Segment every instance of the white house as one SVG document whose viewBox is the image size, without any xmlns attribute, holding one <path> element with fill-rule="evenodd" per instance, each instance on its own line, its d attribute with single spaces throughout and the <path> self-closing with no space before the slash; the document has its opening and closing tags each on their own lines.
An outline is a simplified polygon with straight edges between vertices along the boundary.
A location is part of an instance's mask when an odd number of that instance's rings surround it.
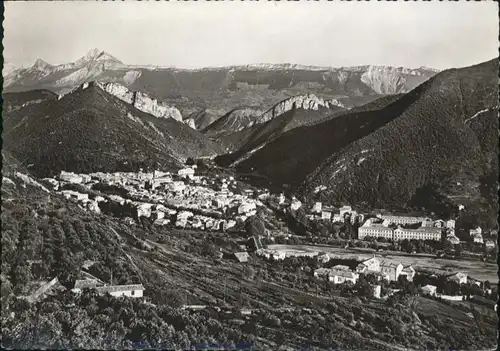
<svg viewBox="0 0 500 351">
<path fill-rule="evenodd" d="M 340 216 L 344 217 L 344 214 L 349 213 L 353 212 L 352 211 L 352 207 L 350 206 L 345 206 L 341 207 L 339 211 L 340 211 Z"/>
<path fill-rule="evenodd" d="M 278 198 L 278 202 L 280 205 L 284 203 L 286 199 L 283 193 L 281 193 Z"/>
<path fill-rule="evenodd" d="M 469 231 L 470 235 L 471 236 L 475 236 L 477 234 L 482 234 L 482 230 L 480 226 L 476 227 L 478 228 L 472 229 Z"/>
<path fill-rule="evenodd" d="M 182 178 L 191 178 L 193 175 L 194 177 L 195 172 L 193 168 L 183 168 L 178 171 L 178 176 Z"/>
<path fill-rule="evenodd" d="M 133 285 L 120 285 L 108 286 L 96 287 L 96 289 L 99 293 L 104 294 L 108 293 L 112 296 L 117 297 L 123 296 L 132 297 L 138 298 L 143 297 L 144 288 L 142 284 L 137 284 Z"/>
<path fill-rule="evenodd" d="M 380 263 L 380 272 L 388 275 L 390 280 L 393 281 L 397 281 L 403 269 L 403 265 L 401 263 L 397 263 L 389 261 L 384 261 Z"/>
<path fill-rule="evenodd" d="M 256 204 L 252 202 L 243 202 L 238 208 L 238 214 L 246 214 L 256 210 Z"/>
<path fill-rule="evenodd" d="M 332 211 L 330 210 L 323 209 L 321 212 L 321 219 L 324 220 L 331 220 L 332 216 Z"/>
<path fill-rule="evenodd" d="M 446 224 L 444 220 L 440 219 L 439 219 L 435 221 L 434 224 L 435 227 L 440 228 L 446 227 Z"/>
<path fill-rule="evenodd" d="M 473 242 L 476 243 L 482 244 L 484 243 L 483 236 L 480 234 L 475 234 L 473 238 Z"/>
<path fill-rule="evenodd" d="M 78 184 L 83 182 L 83 178 L 81 175 L 70 172 L 61 171 L 59 178 L 60 180 L 65 181 L 70 183 L 74 183 Z"/>
<path fill-rule="evenodd" d="M 452 235 L 448 235 L 446 239 L 448 241 L 452 244 L 454 245 L 459 244 L 460 244 L 460 239 L 456 236 L 453 234 Z"/>
<path fill-rule="evenodd" d="M 456 224 L 455 220 L 451 219 L 447 221 L 446 222 L 446 228 L 453 229 L 455 229 L 455 222 Z"/>
<path fill-rule="evenodd" d="M 380 270 L 380 260 L 375 257 L 373 257 L 360 263 L 356 268 L 356 272 L 358 273 L 379 272 Z"/>
<path fill-rule="evenodd" d="M 433 220 L 429 218 L 425 218 L 421 223 L 421 227 L 432 227 L 434 226 L 434 222 Z"/>
<path fill-rule="evenodd" d="M 317 256 L 317 260 L 322 263 L 325 263 L 329 261 L 330 259 L 330 257 L 328 253 L 325 253 L 321 254 Z"/>
<path fill-rule="evenodd" d="M 300 201 L 294 197 L 292 198 L 292 202 L 290 206 L 291 210 L 295 211 L 299 209 L 302 205 L 301 201 Z"/>
<path fill-rule="evenodd" d="M 325 278 L 334 283 L 335 284 L 341 284 L 345 282 L 350 282 L 354 284 L 356 283 L 359 276 L 358 274 L 345 269 L 340 269 L 330 268 L 332 269 L 324 268 L 320 268 L 314 271 L 314 276 L 318 278 Z"/>
<path fill-rule="evenodd" d="M 346 282 L 350 282 L 355 285 L 359 277 L 359 274 L 350 271 L 344 270 L 332 270 L 330 277 L 332 278 L 331 281 L 335 284 L 341 284 Z"/>
<path fill-rule="evenodd" d="M 436 292 L 437 287 L 432 285 L 427 285 L 421 288 L 422 294 L 427 295 L 433 296 L 437 293 Z"/>
<path fill-rule="evenodd" d="M 314 213 L 321 213 L 322 211 L 322 203 L 320 202 L 316 202 L 311 211 Z"/>
<path fill-rule="evenodd" d="M 406 278 L 408 281 L 412 281 L 416 273 L 415 269 L 410 265 L 403 267 L 402 272 L 401 270 L 400 276 L 406 276 Z"/>
<path fill-rule="evenodd" d="M 494 248 L 495 246 L 495 242 L 491 240 L 485 240 L 484 243 L 487 248 Z"/>
<path fill-rule="evenodd" d="M 466 284 L 467 282 L 468 276 L 465 274 L 461 272 L 456 272 L 458 273 L 455 273 L 446 277 L 447 280 L 450 281 L 455 282 L 459 284 Z"/>
</svg>

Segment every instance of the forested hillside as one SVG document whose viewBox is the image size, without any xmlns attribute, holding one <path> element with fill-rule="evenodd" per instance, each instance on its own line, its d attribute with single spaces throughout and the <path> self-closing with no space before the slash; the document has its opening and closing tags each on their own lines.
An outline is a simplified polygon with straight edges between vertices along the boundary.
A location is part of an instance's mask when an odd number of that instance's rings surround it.
<svg viewBox="0 0 500 351">
<path fill-rule="evenodd" d="M 439 204 L 441 212 L 447 213 L 459 203 L 477 209 L 482 208 L 486 214 L 482 219 L 492 226 L 496 203 L 492 203 L 492 190 L 496 187 L 491 175 L 498 173 L 498 159 L 492 156 L 498 154 L 498 121 L 496 112 L 498 108 L 498 62 L 494 60 L 475 66 L 441 72 L 409 93 L 392 102 L 382 108 L 383 103 L 371 110 L 350 112 L 314 126 L 293 129 L 255 153 L 236 167 L 242 173 L 254 173 L 268 178 L 275 183 L 291 184 L 302 194 L 310 197 L 317 186 L 324 186 L 328 188 L 314 197 L 320 200 L 333 203 L 353 203 L 378 208 L 404 208 L 408 206 L 423 207 L 421 196 L 430 186 L 443 203 Z"/>
<path fill-rule="evenodd" d="M 242 234 L 237 232 L 225 235 L 158 227 L 146 221 L 128 225 L 118 217 L 87 212 L 59 195 L 39 187 L 36 178 L 27 183 L 16 176 L 16 171 L 31 176 L 12 156 L 5 154 L 2 187 L 2 268 L 1 272 L 2 332 L 2 347 L 10 349 L 119 349 L 124 348 L 143 349 L 234 348 L 277 349 L 281 346 L 297 349 L 306 346 L 318 349 L 381 350 L 408 347 L 434 348 L 440 345 L 451 347 L 455 345 L 469 349 L 489 348 L 494 340 L 493 318 L 491 313 L 472 311 L 477 321 L 451 306 L 425 299 L 412 304 L 413 299 L 393 299 L 387 304 L 361 297 L 342 297 L 332 284 L 317 279 L 300 268 L 317 265 L 308 258 L 291 258 L 278 262 L 270 261 L 251 255 L 250 262 L 240 263 L 235 260 L 216 258 L 220 248 L 227 250 L 240 249 L 234 240 Z M 75 279 L 90 275 L 104 282 L 116 284 L 143 283 L 146 295 L 140 299 L 121 298 L 99 295 L 95 291 L 85 290 L 79 295 L 69 291 Z M 60 282 L 39 297 L 32 292 L 55 277 Z M 182 310 L 181 305 L 210 305 L 203 311 Z M 427 312 L 429 303 L 436 305 L 431 316 Z M 243 314 L 242 308 L 251 312 Z"/>
<path fill-rule="evenodd" d="M 32 165 L 31 172 L 40 177 L 53 175 L 63 170 L 89 173 L 97 171 L 136 171 L 140 168 L 162 168 L 167 170 L 178 167 L 188 157 L 210 156 L 219 153 L 222 149 L 199 132 L 170 118 L 158 118 L 143 112 L 105 92 L 95 85 L 90 83 L 89 87 L 77 89 L 57 100 L 49 100 L 14 111 L 6 115 L 4 121 L 4 147 L 8 150 L 24 165 Z"/>
</svg>

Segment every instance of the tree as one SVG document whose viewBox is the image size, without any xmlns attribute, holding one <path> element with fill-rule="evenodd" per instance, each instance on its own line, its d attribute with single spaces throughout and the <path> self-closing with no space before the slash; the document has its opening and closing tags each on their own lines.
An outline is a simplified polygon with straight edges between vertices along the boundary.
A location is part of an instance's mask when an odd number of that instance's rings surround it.
<svg viewBox="0 0 500 351">
<path fill-rule="evenodd" d="M 245 230 L 248 237 L 257 236 L 263 236 L 265 233 L 265 227 L 263 221 L 259 218 L 253 216 L 249 218 L 248 218 L 245 224 Z"/>
<path fill-rule="evenodd" d="M 255 276 L 255 272 L 253 268 L 250 266 L 246 266 L 245 269 L 245 273 L 248 278 L 248 279 L 253 280 Z"/>
</svg>

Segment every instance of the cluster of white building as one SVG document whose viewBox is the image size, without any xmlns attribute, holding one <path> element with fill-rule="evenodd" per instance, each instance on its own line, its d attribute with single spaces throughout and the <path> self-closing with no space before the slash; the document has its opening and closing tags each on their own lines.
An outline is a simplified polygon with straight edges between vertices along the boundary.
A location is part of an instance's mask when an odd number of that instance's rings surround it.
<svg viewBox="0 0 500 351">
<path fill-rule="evenodd" d="M 137 172 L 93 173 L 89 175 L 62 171 L 57 180 L 51 178 L 47 179 L 56 189 L 67 183 L 78 184 L 90 190 L 98 183 L 117 186 L 127 191 L 131 198 L 138 199 L 134 201 L 115 195 L 108 195 L 107 198 L 101 197 L 90 199 L 88 193 L 82 193 L 72 190 L 61 190 L 64 196 L 77 202 L 84 208 L 100 213 L 99 202 L 104 201 L 110 201 L 122 205 L 128 204 L 135 208 L 137 218 L 144 217 L 152 218 L 157 225 L 174 224 L 180 228 L 188 227 L 207 230 L 225 230 L 234 226 L 237 220 L 245 221 L 249 217 L 255 215 L 258 207 L 262 206 L 260 199 L 266 198 L 270 193 L 263 191 L 256 193 L 252 190 L 245 190 L 243 194 L 236 194 L 231 191 L 237 185 L 233 177 L 217 177 L 213 179 L 207 177 L 195 176 L 195 166 L 179 170 L 176 176 L 166 172 L 155 171 L 151 173 Z M 219 219 L 223 214 L 231 216 L 229 220 Z"/>
<path fill-rule="evenodd" d="M 416 273 L 415 269 L 411 266 L 404 267 L 401 263 L 385 260 L 380 261 L 376 256 L 359 263 L 355 270 L 351 270 L 350 267 L 343 265 L 336 265 L 330 268 L 319 268 L 314 271 L 314 277 L 321 279 L 325 279 L 336 284 L 342 284 L 348 282 L 356 284 L 360 276 L 370 274 L 375 276 L 378 283 L 382 280 L 391 281 L 396 281 L 403 275 L 408 281 L 412 281 Z M 373 296 L 379 298 L 380 296 L 381 289 L 380 285 L 373 285 Z M 323 262 L 327 262 L 327 260 L 322 260 Z"/>
<path fill-rule="evenodd" d="M 310 212 L 309 217 L 311 219 L 318 219 L 330 221 L 335 222 L 344 222 L 348 220 L 353 224 L 357 222 L 362 222 L 364 219 L 364 215 L 353 210 L 351 206 L 343 206 L 337 209 L 331 207 L 327 207 L 323 206 L 321 202 L 316 202 Z"/>
</svg>

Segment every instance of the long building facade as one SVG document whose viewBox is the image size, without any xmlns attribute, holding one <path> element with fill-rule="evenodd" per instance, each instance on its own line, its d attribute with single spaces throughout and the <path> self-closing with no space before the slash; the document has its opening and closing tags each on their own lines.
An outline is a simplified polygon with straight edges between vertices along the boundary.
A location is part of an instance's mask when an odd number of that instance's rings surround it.
<svg viewBox="0 0 500 351">
<path fill-rule="evenodd" d="M 442 232 L 441 228 L 431 226 L 429 220 L 425 218 L 422 218 L 422 226 L 416 229 L 402 228 L 398 223 L 391 222 L 391 218 L 385 218 L 382 223 L 375 223 L 372 219 L 368 219 L 358 230 L 358 239 L 364 239 L 368 237 L 383 238 L 396 241 L 405 240 L 429 240 L 440 241 L 442 236 L 441 232 Z M 414 224 L 420 222 L 409 219 L 418 217 L 407 217 L 406 221 L 410 221 L 405 224 Z M 398 224 L 396 229 L 389 227 L 390 223 Z"/>
</svg>

